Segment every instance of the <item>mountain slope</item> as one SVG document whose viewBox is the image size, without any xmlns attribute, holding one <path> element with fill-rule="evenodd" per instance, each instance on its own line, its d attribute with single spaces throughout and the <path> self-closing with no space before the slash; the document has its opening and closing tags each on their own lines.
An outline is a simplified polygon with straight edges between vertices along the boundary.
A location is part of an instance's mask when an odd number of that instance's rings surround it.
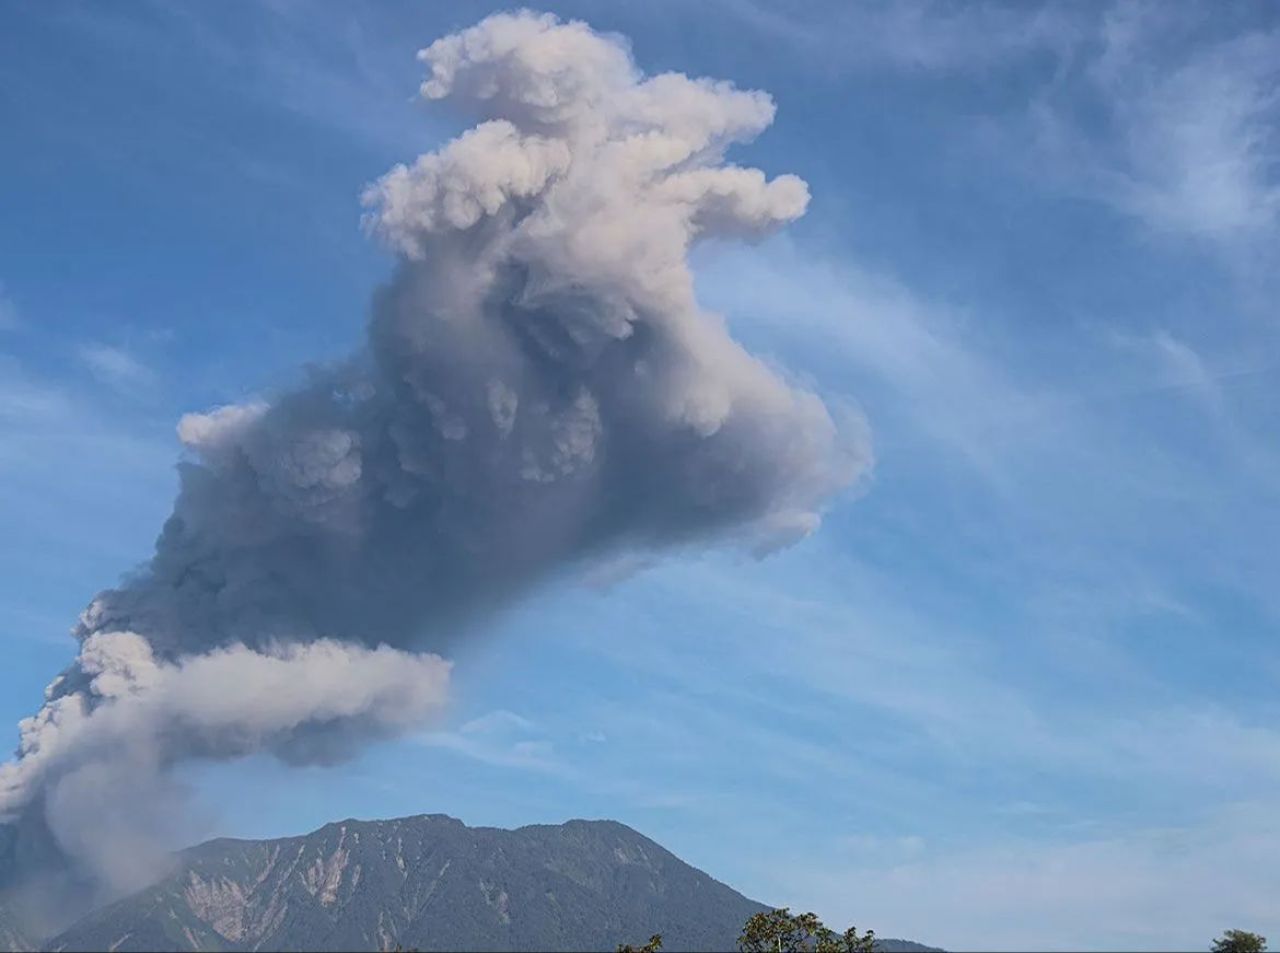
<svg viewBox="0 0 1280 953">
<path fill-rule="evenodd" d="M 765 908 L 692 867 L 632 829 L 612 821 L 573 821 L 557 826 L 531 826 L 514 830 L 472 828 L 441 814 L 386 821 L 343 821 L 303 836 L 266 841 L 214 840 L 180 854 L 178 871 L 152 887 L 93 913 L 45 944 L 51 950 L 385 950 L 397 947 L 426 950 L 613 950 L 619 942 L 641 942 L 654 932 L 662 933 L 666 950 L 730 950 L 748 916 Z M 884 950 L 928 949 L 899 941 L 886 941 Z"/>
<path fill-rule="evenodd" d="M 618 823 L 574 821 L 558 826 L 532 826 L 512 831 L 467 827 L 453 818 L 435 815 L 380 822 L 348 821 L 329 825 L 309 835 L 270 841 L 215 840 L 184 853 L 179 871 L 153 887 L 88 916 L 48 944 L 53 949 L 297 950 L 417 948 L 422 950 L 611 949 L 619 942 L 663 932 L 669 949 L 725 949 L 731 947 L 744 920 L 762 907 L 686 864 L 649 839 Z"/>
</svg>

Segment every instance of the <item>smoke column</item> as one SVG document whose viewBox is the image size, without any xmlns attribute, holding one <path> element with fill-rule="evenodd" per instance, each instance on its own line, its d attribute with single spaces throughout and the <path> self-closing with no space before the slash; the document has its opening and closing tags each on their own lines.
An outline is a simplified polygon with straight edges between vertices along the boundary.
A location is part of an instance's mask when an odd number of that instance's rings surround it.
<svg viewBox="0 0 1280 953">
<path fill-rule="evenodd" d="M 365 347 L 269 402 L 229 406 L 181 420 L 180 492 L 150 561 L 124 584 L 94 597 L 75 630 L 80 655 L 49 687 L 41 710 L 21 723 L 17 757 L 0 768 L 0 817 L 44 825 L 70 863 L 90 879 L 123 889 L 142 874 L 120 868 L 121 843 L 145 842 L 172 786 L 166 771 L 183 759 L 236 757 L 264 751 L 297 763 L 338 759 L 360 744 L 417 726 L 445 700 L 450 665 L 439 656 L 474 617 L 560 570 L 603 555 L 730 538 L 753 547 L 787 544 L 815 528 L 823 502 L 867 467 L 870 456 L 858 433 L 843 433 L 817 396 L 793 386 L 734 342 L 720 318 L 698 309 L 686 254 L 699 239 L 756 238 L 803 214 L 809 197 L 804 181 L 726 163 L 725 150 L 760 134 L 775 114 L 768 95 L 674 73 L 644 77 L 622 39 L 525 11 L 495 16 L 423 49 L 423 96 L 474 113 L 479 123 L 446 145 L 388 173 L 366 189 L 366 228 L 398 256 L 396 275 L 374 298 Z"/>
</svg>

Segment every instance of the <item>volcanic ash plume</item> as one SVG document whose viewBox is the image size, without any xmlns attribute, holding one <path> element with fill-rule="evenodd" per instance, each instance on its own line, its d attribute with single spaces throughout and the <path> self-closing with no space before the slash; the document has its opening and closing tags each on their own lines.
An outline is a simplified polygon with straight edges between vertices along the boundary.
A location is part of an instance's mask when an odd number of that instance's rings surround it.
<svg viewBox="0 0 1280 953">
<path fill-rule="evenodd" d="M 21 724 L 17 759 L 0 768 L 0 816 L 40 815 L 62 850 L 97 878 L 113 877 L 109 833 L 93 829 L 100 815 L 128 831 L 122 812 L 94 812 L 165 784 L 165 770 L 183 759 L 235 757 L 263 750 L 295 762 L 338 758 L 355 745 L 417 725 L 444 701 L 449 663 L 423 650 L 446 650 L 468 620 L 559 569 L 600 556 L 731 537 L 755 546 L 788 543 L 814 528 L 822 502 L 865 468 L 869 456 L 856 435 L 846 439 L 818 398 L 793 386 L 737 345 L 719 318 L 698 309 L 686 254 L 700 238 L 759 237 L 802 214 L 809 198 L 804 181 L 725 163 L 725 150 L 764 131 L 775 113 L 769 96 L 678 74 L 643 76 L 620 39 L 524 12 L 493 17 L 422 50 L 426 100 L 449 100 L 482 120 L 455 140 L 385 175 L 366 190 L 367 228 L 400 257 L 395 277 L 375 298 L 364 349 L 271 402 L 231 406 L 181 420 L 181 490 L 149 564 L 125 584 L 96 596 L 76 627 L 80 656 L 48 689 L 45 707 Z"/>
</svg>

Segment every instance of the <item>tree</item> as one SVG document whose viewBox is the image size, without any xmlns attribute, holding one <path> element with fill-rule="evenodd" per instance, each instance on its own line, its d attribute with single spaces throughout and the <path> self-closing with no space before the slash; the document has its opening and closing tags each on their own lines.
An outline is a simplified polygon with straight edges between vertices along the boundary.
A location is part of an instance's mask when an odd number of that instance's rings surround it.
<svg viewBox="0 0 1280 953">
<path fill-rule="evenodd" d="M 1266 953 L 1266 938 L 1258 934 L 1246 931 L 1232 929 L 1224 932 L 1223 936 L 1215 940 L 1212 949 L 1213 953 Z"/>
<path fill-rule="evenodd" d="M 813 912 L 792 915 L 787 907 L 756 914 L 749 918 L 738 941 L 738 946 L 742 953 L 871 953 L 874 949 L 874 931 L 868 931 L 862 935 L 852 926 L 841 935 L 826 927 Z"/>
<path fill-rule="evenodd" d="M 616 949 L 617 953 L 658 953 L 662 946 L 662 938 L 661 934 L 654 934 L 647 943 L 640 947 L 636 947 L 630 944 L 619 944 Z"/>
<path fill-rule="evenodd" d="M 875 936 L 874 931 L 868 930 L 860 936 L 855 926 L 851 926 L 842 934 L 838 935 L 832 930 L 822 926 L 815 945 L 815 953 L 874 953 L 875 947 Z"/>
</svg>

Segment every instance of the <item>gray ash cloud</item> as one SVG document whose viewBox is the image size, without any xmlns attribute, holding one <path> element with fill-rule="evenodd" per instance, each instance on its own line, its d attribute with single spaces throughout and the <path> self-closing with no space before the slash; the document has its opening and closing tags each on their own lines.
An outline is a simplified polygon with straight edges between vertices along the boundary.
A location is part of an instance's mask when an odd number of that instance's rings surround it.
<svg viewBox="0 0 1280 953">
<path fill-rule="evenodd" d="M 774 118 L 769 96 L 679 74 L 642 75 L 621 39 L 545 15 L 497 15 L 422 50 L 427 100 L 447 99 L 480 119 L 474 129 L 372 183 L 365 194 L 368 230 L 400 258 L 394 277 L 374 298 L 365 348 L 337 366 L 315 371 L 304 386 L 271 399 L 184 417 L 178 432 L 188 451 L 177 501 L 147 567 L 94 599 L 76 628 L 80 657 L 49 689 L 42 711 L 23 722 L 17 760 L 0 767 L 0 816 L 41 811 L 61 849 L 101 880 L 117 880 L 112 844 L 147 833 L 147 812 L 110 814 L 115 833 L 98 837 L 90 822 L 95 801 L 118 792 L 145 806 L 176 761 L 271 752 L 292 761 L 324 760 L 421 722 L 445 701 L 449 665 L 439 656 L 476 616 L 559 571 L 601 556 L 729 540 L 757 548 L 787 544 L 814 529 L 825 502 L 870 465 L 861 429 L 841 429 L 820 400 L 741 348 L 720 317 L 698 308 L 686 254 L 698 240 L 760 237 L 802 214 L 809 198 L 804 182 L 727 163 L 725 150 L 760 134 Z"/>
</svg>

